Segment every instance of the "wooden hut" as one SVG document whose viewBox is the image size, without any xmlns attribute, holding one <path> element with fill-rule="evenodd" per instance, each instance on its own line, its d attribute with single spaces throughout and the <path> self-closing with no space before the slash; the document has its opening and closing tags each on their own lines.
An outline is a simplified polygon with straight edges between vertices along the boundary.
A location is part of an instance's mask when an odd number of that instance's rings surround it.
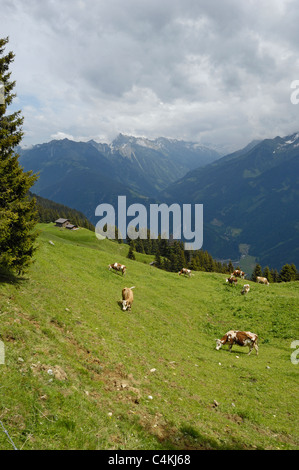
<svg viewBox="0 0 299 470">
<path fill-rule="evenodd" d="M 68 219 L 60 218 L 55 221 L 55 226 L 60 227 L 66 227 L 69 223 L 70 225 L 70 221 Z"/>
</svg>

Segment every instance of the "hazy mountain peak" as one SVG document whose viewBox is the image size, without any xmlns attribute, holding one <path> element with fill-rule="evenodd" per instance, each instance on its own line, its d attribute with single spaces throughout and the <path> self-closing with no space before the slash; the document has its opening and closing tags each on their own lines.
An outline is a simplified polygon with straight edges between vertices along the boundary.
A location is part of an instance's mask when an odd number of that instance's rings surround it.
<svg viewBox="0 0 299 470">
<path fill-rule="evenodd" d="M 284 147 L 291 146 L 294 148 L 298 147 L 299 145 L 299 133 L 294 133 L 294 134 L 287 136 L 283 138 L 283 143 L 278 144 L 278 148 L 282 148 Z"/>
</svg>

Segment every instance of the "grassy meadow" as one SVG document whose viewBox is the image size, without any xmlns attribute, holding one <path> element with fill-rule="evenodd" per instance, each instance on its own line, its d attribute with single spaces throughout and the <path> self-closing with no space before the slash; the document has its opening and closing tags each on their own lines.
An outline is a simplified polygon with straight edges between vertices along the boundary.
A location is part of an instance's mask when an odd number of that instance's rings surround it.
<svg viewBox="0 0 299 470">
<path fill-rule="evenodd" d="M 0 277 L 0 337 L 5 347 L 5 363 L 0 366 L 0 419 L 18 449 L 121 449 L 125 450 L 210 449 L 299 449 L 298 410 L 299 365 L 291 363 L 291 343 L 299 338 L 299 282 L 265 285 L 248 282 L 252 288 L 246 297 L 240 294 L 244 281 L 239 279 L 237 287 L 227 285 L 223 274 L 196 272 L 190 279 L 149 266 L 154 257 L 136 253 L 136 262 L 126 259 L 128 247 L 107 240 L 99 241 L 92 232 L 85 229 L 72 232 L 41 223 L 35 262 L 21 280 Z M 249 330 L 259 335 L 259 355 L 247 355 L 248 349 L 234 346 L 230 354 L 226 346 L 219 351 L 215 350 L 215 338 L 221 338 L 228 329 Z M 132 312 L 123 312 L 120 305 L 121 289 L 135 285 Z M 117 261 L 127 265 L 127 276 L 108 270 L 108 264 Z M 11 449 L 12 445 L 0 427 L 0 449 Z"/>
</svg>

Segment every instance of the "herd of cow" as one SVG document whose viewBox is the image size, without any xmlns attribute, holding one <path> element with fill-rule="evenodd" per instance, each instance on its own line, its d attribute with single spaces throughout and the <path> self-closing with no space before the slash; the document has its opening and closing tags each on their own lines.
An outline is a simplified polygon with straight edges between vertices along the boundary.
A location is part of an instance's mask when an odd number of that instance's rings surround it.
<svg viewBox="0 0 299 470">
<path fill-rule="evenodd" d="M 239 270 L 235 270 L 230 276 L 230 277 L 226 279 L 226 282 L 230 283 L 232 285 L 236 285 L 237 283 L 237 277 L 244 279 L 245 278 L 245 274 L 243 271 Z M 267 278 L 265 277 L 257 276 L 256 278 L 256 282 L 259 283 L 267 285 L 269 285 L 269 282 Z M 243 294 L 245 293 L 246 294 L 250 289 L 250 288 L 249 284 L 245 284 L 241 293 Z"/>
<path fill-rule="evenodd" d="M 248 354 L 250 354 L 254 348 L 258 355 L 258 337 L 256 334 L 246 331 L 230 330 L 220 339 L 216 339 L 216 349 L 219 350 L 224 345 L 228 343 L 229 347 L 229 351 L 231 351 L 234 344 L 241 346 L 248 346 L 249 350 Z M 123 311 L 131 311 L 132 304 L 134 299 L 133 293 L 134 285 L 130 288 L 126 287 L 122 289 L 122 298 L 121 302 Z M 237 278 L 245 279 L 245 273 L 237 268 L 226 280 L 227 283 L 236 286 L 238 280 Z M 116 262 L 108 265 L 109 268 L 122 273 L 122 275 L 126 275 L 126 266 Z M 192 274 L 191 269 L 183 268 L 177 273 L 180 275 L 184 275 L 190 278 Z M 255 282 L 269 285 L 269 281 L 264 277 L 257 277 Z M 250 291 L 250 284 L 244 284 L 244 285 L 240 294 L 245 295 Z"/>
</svg>

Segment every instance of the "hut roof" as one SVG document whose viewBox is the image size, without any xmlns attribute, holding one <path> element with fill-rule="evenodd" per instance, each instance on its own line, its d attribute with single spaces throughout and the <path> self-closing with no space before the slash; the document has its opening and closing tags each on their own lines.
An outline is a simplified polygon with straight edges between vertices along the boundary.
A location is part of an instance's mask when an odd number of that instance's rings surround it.
<svg viewBox="0 0 299 470">
<path fill-rule="evenodd" d="M 56 220 L 55 223 L 62 223 L 69 222 L 69 219 L 60 218 Z"/>
</svg>

